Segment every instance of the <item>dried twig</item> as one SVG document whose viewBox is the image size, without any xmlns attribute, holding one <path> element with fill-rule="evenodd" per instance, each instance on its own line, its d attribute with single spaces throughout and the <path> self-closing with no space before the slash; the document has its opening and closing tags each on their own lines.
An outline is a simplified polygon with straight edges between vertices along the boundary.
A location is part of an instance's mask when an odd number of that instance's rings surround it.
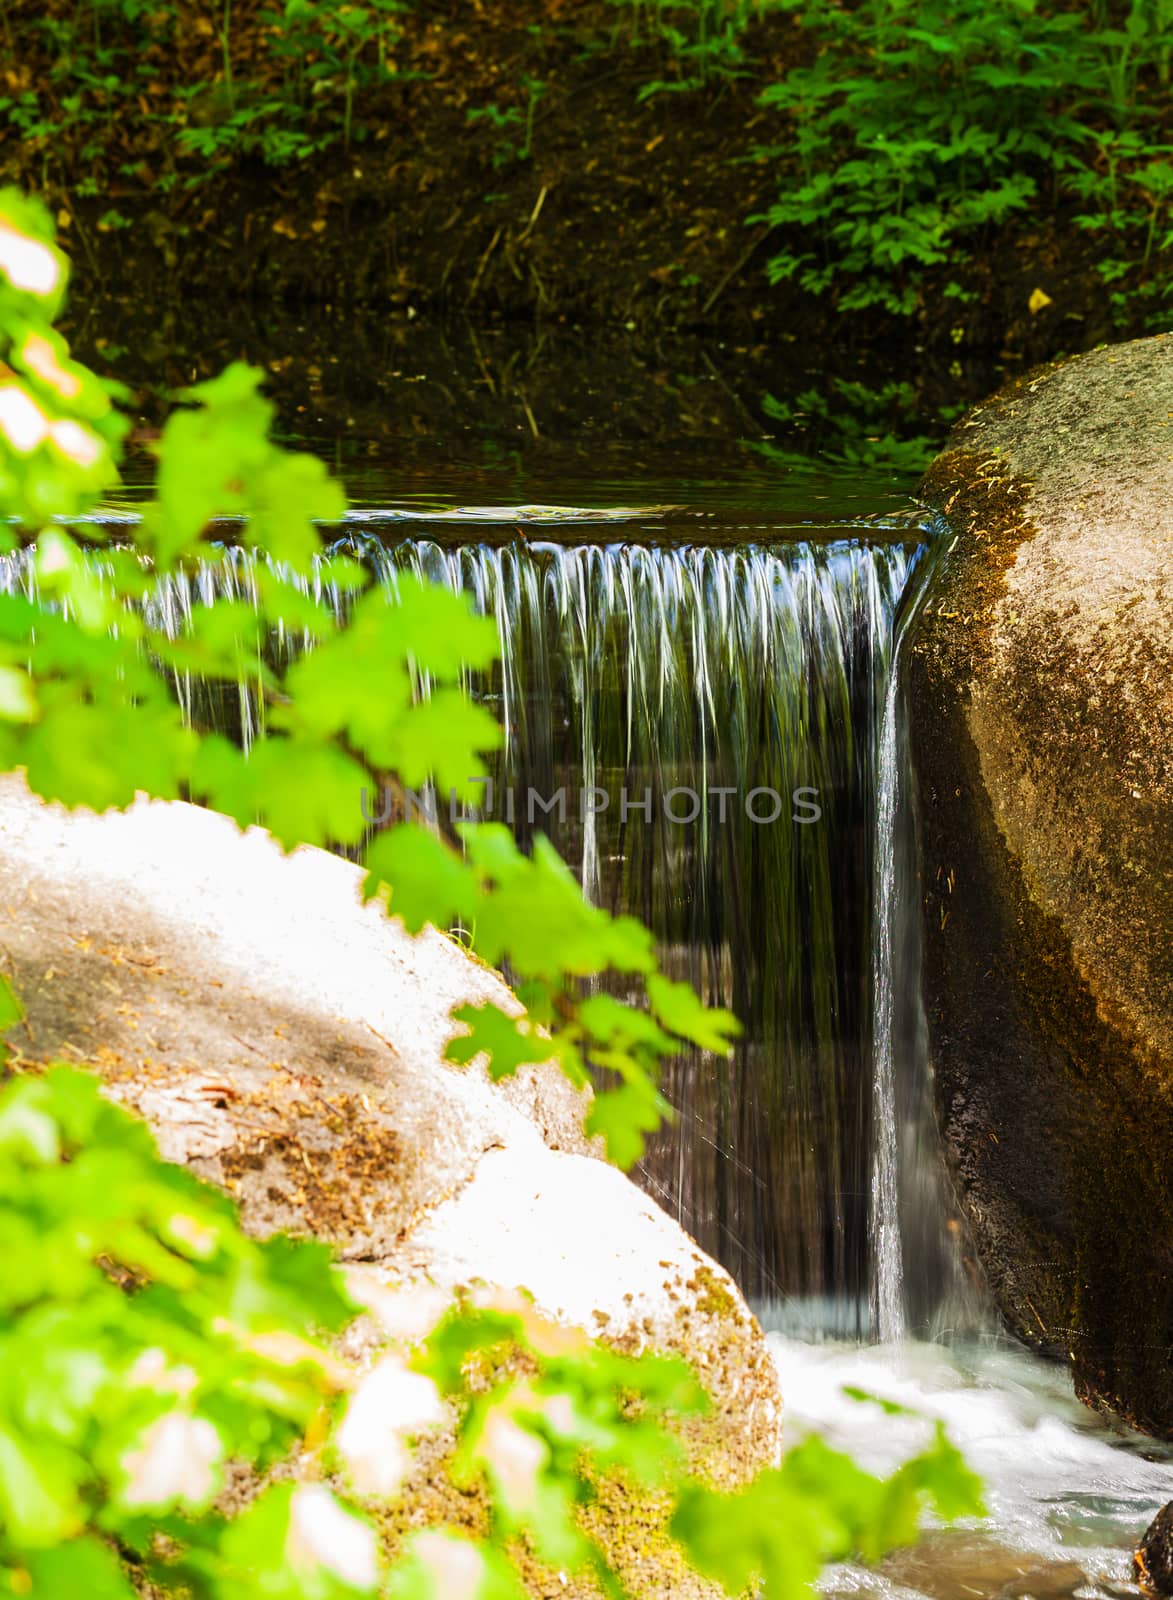
<svg viewBox="0 0 1173 1600">
<path fill-rule="evenodd" d="M 479 263 L 467 296 L 466 303 L 471 302 L 475 296 L 488 261 L 500 239 L 503 229 L 499 226 L 494 233 L 492 238 Z"/>
<path fill-rule="evenodd" d="M 772 230 L 772 225 L 767 225 L 758 234 L 749 247 L 721 279 L 710 294 L 701 309 L 701 317 L 706 316 L 729 283 L 736 277 L 748 262 L 758 247 Z"/>
</svg>

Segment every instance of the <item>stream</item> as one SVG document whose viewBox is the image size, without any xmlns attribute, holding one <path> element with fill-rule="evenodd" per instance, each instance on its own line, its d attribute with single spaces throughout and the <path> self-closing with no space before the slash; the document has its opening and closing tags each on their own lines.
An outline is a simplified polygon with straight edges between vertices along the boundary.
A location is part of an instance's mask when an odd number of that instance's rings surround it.
<svg viewBox="0 0 1173 1600">
<path fill-rule="evenodd" d="M 871 1570 L 845 1564 L 826 1574 L 825 1594 L 960 1600 L 977 1597 L 1090 1600 L 1130 1593 L 1130 1551 L 1159 1506 L 1173 1496 L 1173 1452 L 1098 1418 L 1074 1401 L 1065 1373 L 998 1334 L 936 1147 L 920 999 L 916 863 L 897 661 L 898 641 L 943 530 L 920 518 L 901 483 L 874 471 L 824 467 L 787 477 L 765 467 L 689 478 L 686 453 L 667 454 L 650 471 L 645 451 L 637 471 L 575 477 L 451 468 L 418 487 L 367 461 L 345 476 L 358 509 L 336 540 L 389 586 L 414 571 L 464 591 L 498 624 L 502 665 L 472 687 L 507 729 L 481 814 L 508 817 L 520 834 L 548 831 L 593 900 L 651 924 L 668 970 L 741 1015 L 747 1030 L 730 1063 L 695 1052 L 673 1063 L 665 1088 L 679 1116 L 653 1143 L 637 1178 L 735 1276 L 767 1330 L 779 1365 L 791 1443 L 813 1429 L 875 1471 L 892 1469 L 938 1418 L 986 1483 L 989 1520 L 940 1530 Z M 179 632 L 199 599 L 252 593 L 252 558 L 226 532 L 225 557 L 156 596 L 157 619 Z M 176 693 L 200 721 L 213 716 L 247 742 L 264 715 L 244 691 L 227 711 L 181 680 Z M 893 1417 L 843 1394 L 845 1383 L 896 1401 L 918 1415 Z M 28 564 L 5 557 L 0 582 L 28 584 Z M 111 518 L 136 516 L 133 487 Z M 286 638 L 272 643 L 279 656 L 302 647 Z"/>
</svg>

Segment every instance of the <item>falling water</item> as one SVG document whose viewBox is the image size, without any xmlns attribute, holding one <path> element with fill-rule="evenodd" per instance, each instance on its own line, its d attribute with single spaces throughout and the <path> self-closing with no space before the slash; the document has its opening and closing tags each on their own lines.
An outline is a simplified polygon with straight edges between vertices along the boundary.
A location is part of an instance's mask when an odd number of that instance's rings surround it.
<svg viewBox="0 0 1173 1600">
<path fill-rule="evenodd" d="M 875 905 L 873 915 L 873 971 L 874 1015 L 873 1033 L 872 1246 L 872 1282 L 876 1334 L 882 1342 L 898 1343 L 905 1337 L 904 1279 L 899 1207 L 898 1142 L 895 1061 L 895 939 L 897 920 L 896 825 L 899 778 L 897 759 L 897 672 L 892 669 L 884 695 L 876 761 Z"/>
<path fill-rule="evenodd" d="M 746 1031 L 729 1061 L 694 1050 L 670 1064 L 665 1087 L 678 1119 L 651 1144 L 639 1178 L 732 1273 L 772 1323 L 816 1333 L 896 1333 L 902 1300 L 895 1166 L 893 900 L 896 755 L 889 684 L 896 612 L 918 554 L 917 541 L 842 540 L 720 547 L 692 544 L 442 543 L 420 536 L 384 542 L 356 528 L 343 544 L 388 585 L 410 571 L 465 592 L 498 625 L 500 667 L 470 687 L 495 710 L 506 736 L 493 770 L 495 816 L 508 815 L 523 839 L 545 830 L 598 904 L 640 916 L 656 934 L 665 968 L 741 1018 Z M 222 595 L 256 601 L 253 557 L 232 546 L 191 574 L 163 580 L 146 603 L 153 622 L 174 634 L 189 625 L 194 606 Z M 229 727 L 246 745 L 263 725 L 264 709 L 244 684 L 231 691 L 180 676 L 175 689 L 186 714 L 203 725 Z M 305 647 L 307 640 L 276 636 L 268 647 L 279 660 Z M 343 615 L 346 601 L 319 578 L 315 591 Z M 869 1214 L 882 1268 L 873 1286 Z M 873 1031 L 886 1078 L 873 1083 Z M 881 1003 L 873 1017 L 872 966 Z M 873 949 L 873 912 L 884 932 Z"/>
<path fill-rule="evenodd" d="M 499 793 L 567 793 L 566 816 L 537 817 L 592 895 L 612 910 L 636 913 L 653 928 L 667 969 L 741 1017 L 747 1030 L 730 1063 L 693 1051 L 672 1064 L 666 1087 L 679 1119 L 650 1149 L 639 1177 L 753 1296 L 817 1327 L 859 1333 L 869 1325 L 868 1126 L 872 1116 L 869 980 L 872 797 L 877 791 L 871 710 L 886 684 L 895 611 L 907 581 L 913 553 L 901 545 L 846 543 L 724 549 L 638 545 L 456 547 L 413 541 L 365 551 L 390 580 L 404 567 L 468 593 L 497 622 L 502 644 L 501 672 L 481 691 L 498 705 L 507 740 L 494 775 Z M 580 803 L 592 791 L 612 797 L 604 810 Z M 791 800 L 796 793 L 818 804 L 819 820 Z M 515 825 L 524 836 L 535 823 L 518 807 Z"/>
<path fill-rule="evenodd" d="M 922 1006 L 920 896 L 912 801 L 912 774 L 899 661 L 902 643 L 931 584 L 932 549 L 903 591 L 884 673 L 878 678 L 874 728 L 873 897 L 871 921 L 872 1103 L 870 1240 L 872 1333 L 881 1343 L 897 1347 L 909 1337 L 945 1339 L 987 1333 L 992 1327 L 991 1309 L 942 1162 L 933 1104 L 926 1023 Z"/>
</svg>

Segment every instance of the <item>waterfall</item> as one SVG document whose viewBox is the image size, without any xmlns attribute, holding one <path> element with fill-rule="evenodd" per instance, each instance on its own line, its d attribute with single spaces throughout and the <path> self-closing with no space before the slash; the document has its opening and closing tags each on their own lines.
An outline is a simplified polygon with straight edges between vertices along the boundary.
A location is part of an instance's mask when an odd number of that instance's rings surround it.
<svg viewBox="0 0 1173 1600">
<path fill-rule="evenodd" d="M 897 905 L 896 824 L 899 795 L 899 774 L 896 724 L 898 677 L 894 655 L 883 700 L 876 761 L 875 902 L 873 913 L 873 1124 L 871 1241 L 875 1332 L 882 1342 L 899 1343 L 905 1336 L 904 1278 L 899 1197 L 899 1147 L 895 1065 L 896 1035 L 895 1010 Z"/>
<path fill-rule="evenodd" d="M 875 725 L 872 946 L 872 1113 L 870 1233 L 872 1330 L 879 1342 L 897 1346 L 910 1336 L 942 1340 L 990 1331 L 989 1298 L 979 1281 L 970 1244 L 952 1196 L 941 1156 L 933 1106 L 927 1032 L 921 997 L 921 940 L 919 872 L 911 802 L 912 774 L 899 670 L 901 649 L 914 615 L 930 589 L 934 556 L 932 552 L 908 582 L 885 636 L 888 648 L 883 672 L 878 675 Z"/>
<path fill-rule="evenodd" d="M 872 1118 L 870 983 L 874 745 L 870 711 L 886 686 L 895 614 L 915 552 L 899 544 L 848 542 L 734 547 L 619 545 L 447 545 L 418 539 L 361 548 L 387 582 L 406 569 L 466 592 L 497 622 L 503 648 L 500 671 L 476 689 L 501 712 L 507 741 L 493 772 L 496 795 L 517 795 L 513 823 L 523 838 L 540 825 L 602 905 L 639 915 L 656 933 L 665 968 L 742 1017 L 747 1030 L 730 1063 L 692 1051 L 672 1064 L 665 1087 L 679 1119 L 652 1144 L 638 1177 L 772 1316 L 815 1330 L 861 1335 L 870 1324 L 868 1148 Z M 567 795 L 565 815 L 529 814 L 520 795 Z M 818 822 L 791 801 L 796 793 L 817 798 Z M 582 805 L 584 795 L 610 796 L 603 809 Z"/>
<path fill-rule="evenodd" d="M 909 985 L 915 897 L 907 892 L 895 645 L 897 613 L 919 556 L 921 534 L 758 545 L 440 541 L 423 535 L 380 538 L 357 524 L 339 545 L 390 586 L 408 571 L 464 592 L 498 627 L 501 663 L 468 685 L 501 721 L 505 743 L 491 764 L 493 815 L 509 819 L 522 839 L 546 831 L 596 903 L 641 917 L 655 932 L 664 969 L 740 1015 L 746 1031 L 729 1061 L 692 1050 L 668 1065 L 665 1088 L 677 1120 L 652 1141 L 638 1178 L 736 1278 L 768 1324 L 806 1335 L 901 1337 L 908 1323 L 906 1265 L 937 1283 L 943 1212 Z M 188 627 L 194 606 L 222 595 L 256 602 L 254 557 L 230 545 L 192 572 L 161 579 L 144 602 L 151 622 L 174 635 Z M 243 684 L 235 694 L 179 676 L 174 689 L 188 717 L 227 730 L 247 744 L 264 725 L 264 708 Z M 19 555 L 0 563 L 0 586 L 32 585 L 31 566 Z M 278 664 L 307 647 L 309 640 L 278 634 L 265 647 Z M 344 618 L 347 600 L 321 574 L 307 586 Z"/>
</svg>

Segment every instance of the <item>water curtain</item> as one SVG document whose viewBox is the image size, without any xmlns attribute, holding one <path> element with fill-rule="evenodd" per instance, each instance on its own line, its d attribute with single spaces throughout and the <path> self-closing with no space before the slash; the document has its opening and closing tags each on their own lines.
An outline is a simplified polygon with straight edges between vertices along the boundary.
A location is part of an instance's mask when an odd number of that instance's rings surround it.
<svg viewBox="0 0 1173 1600">
<path fill-rule="evenodd" d="M 797 1332 L 896 1335 L 904 1329 L 898 1146 L 911 1123 L 898 1104 L 903 1043 L 897 810 L 900 762 L 893 663 L 897 613 L 919 554 L 918 543 L 856 540 L 723 547 L 639 543 L 443 543 L 421 536 L 386 541 L 356 530 L 340 544 L 390 586 L 409 571 L 464 591 L 498 625 L 501 665 L 469 687 L 495 709 L 506 735 L 492 772 L 491 810 L 524 836 L 546 831 L 596 902 L 640 916 L 654 929 L 666 968 L 742 1018 L 746 1034 L 729 1062 L 696 1051 L 673 1062 L 665 1087 L 678 1118 L 651 1146 L 638 1178 L 731 1271 L 760 1309 Z M 191 573 L 162 581 L 147 601 L 152 621 L 174 635 L 187 626 L 194 605 L 220 597 L 255 598 L 253 555 L 231 545 Z M 246 684 L 231 693 L 179 676 L 175 690 L 188 717 L 253 740 L 265 713 Z M 279 660 L 305 649 L 306 639 L 277 635 L 266 647 Z M 32 583 L 28 564 L 15 556 L 4 567 L 7 585 Z M 344 617 L 346 599 L 320 578 L 309 586 Z"/>
</svg>

